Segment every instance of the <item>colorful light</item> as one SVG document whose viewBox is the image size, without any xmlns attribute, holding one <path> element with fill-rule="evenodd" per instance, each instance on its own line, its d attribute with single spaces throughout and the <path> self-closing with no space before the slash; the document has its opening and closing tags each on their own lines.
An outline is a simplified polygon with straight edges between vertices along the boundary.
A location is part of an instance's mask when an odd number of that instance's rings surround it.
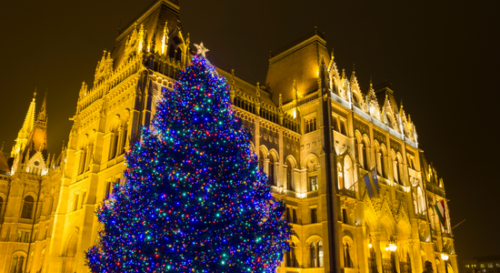
<svg viewBox="0 0 500 273">
<path fill-rule="evenodd" d="M 250 150 L 248 133 L 234 114 L 229 99 L 229 88 L 224 78 L 218 76 L 213 66 L 205 58 L 194 56 L 190 66 L 180 73 L 180 78 L 172 91 L 163 90 L 163 97 L 159 102 L 151 129 L 143 128 L 140 141 L 134 144 L 127 154 L 126 184 L 114 189 L 112 198 L 97 212 L 99 220 L 104 226 L 99 243 L 87 252 L 88 264 L 93 272 L 275 272 L 289 246 L 290 226 L 282 217 L 284 209 L 283 203 L 272 198 L 265 174 L 259 171 L 256 155 Z"/>
</svg>

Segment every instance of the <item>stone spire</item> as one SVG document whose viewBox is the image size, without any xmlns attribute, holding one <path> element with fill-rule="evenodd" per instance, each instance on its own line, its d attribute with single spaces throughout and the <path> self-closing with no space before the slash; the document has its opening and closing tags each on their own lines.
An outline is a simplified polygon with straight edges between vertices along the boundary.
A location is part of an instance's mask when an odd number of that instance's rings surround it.
<svg viewBox="0 0 500 273">
<path fill-rule="evenodd" d="M 16 140 L 16 144 L 13 147 L 11 153 L 11 157 L 14 157 L 21 152 L 24 148 L 33 129 L 34 124 L 35 120 L 35 98 L 37 93 L 35 88 L 35 90 L 34 95 L 31 103 L 28 109 L 23 125 L 18 134 L 18 136 Z"/>
<path fill-rule="evenodd" d="M 47 122 L 47 118 L 48 118 L 46 109 L 47 93 L 49 92 L 45 92 L 44 99 L 38 115 L 37 122 L 41 121 L 42 122 Z"/>
</svg>

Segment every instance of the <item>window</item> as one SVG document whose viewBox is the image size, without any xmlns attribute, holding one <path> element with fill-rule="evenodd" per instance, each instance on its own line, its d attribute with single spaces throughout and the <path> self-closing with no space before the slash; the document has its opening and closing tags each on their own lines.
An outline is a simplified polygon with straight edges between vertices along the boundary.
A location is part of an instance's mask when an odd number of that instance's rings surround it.
<svg viewBox="0 0 500 273">
<path fill-rule="evenodd" d="M 18 231 L 17 242 L 22 242 L 23 235 L 23 231 Z"/>
<path fill-rule="evenodd" d="M 263 172 L 264 170 L 264 156 L 262 151 L 260 151 L 259 154 L 258 163 L 260 172 Z"/>
<path fill-rule="evenodd" d="M 26 243 L 28 243 L 30 238 L 30 232 L 24 232 L 24 240 L 22 240 Z"/>
<path fill-rule="evenodd" d="M 500 263 L 496 263 L 496 267 L 499 268 L 500 268 Z"/>
<path fill-rule="evenodd" d="M 365 170 L 369 170 L 368 160 L 369 154 L 368 150 L 368 146 L 366 142 L 363 142 L 359 145 L 361 146 L 362 154 L 362 158 L 363 166 Z"/>
<path fill-rule="evenodd" d="M 311 267 L 318 267 L 317 250 L 315 241 L 310 244 L 310 261 Z"/>
<path fill-rule="evenodd" d="M 319 267 L 323 267 L 323 257 L 324 255 L 323 250 L 323 246 L 321 241 L 319 241 L 318 244 L 318 253 Z"/>
<path fill-rule="evenodd" d="M 481 269 L 485 268 L 485 264 L 480 264 L 480 268 L 483 268 Z"/>
<path fill-rule="evenodd" d="M 340 133 L 344 135 L 347 135 L 347 127 L 346 122 L 345 120 L 341 120 L 340 122 L 341 126 L 341 131 Z"/>
<path fill-rule="evenodd" d="M 468 264 L 464 267 L 469 268 L 470 266 Z"/>
<path fill-rule="evenodd" d="M 347 241 L 345 244 L 344 242 L 344 267 L 347 268 L 352 268 L 354 267 L 353 264 L 350 254 L 350 245 Z"/>
<path fill-rule="evenodd" d="M 310 267 L 314 268 L 323 267 L 323 246 L 321 241 L 317 242 L 311 242 L 310 247 Z"/>
<path fill-rule="evenodd" d="M 394 159 L 393 168 L 393 173 L 395 182 L 398 183 L 400 182 L 399 169 L 399 167 L 400 163 L 398 158 L 396 157 L 395 161 Z"/>
<path fill-rule="evenodd" d="M 34 204 L 34 200 L 33 197 L 29 196 L 27 196 L 24 200 L 23 208 L 21 218 L 27 219 L 31 219 L 32 217 L 33 208 Z"/>
<path fill-rule="evenodd" d="M 310 210 L 311 218 L 311 223 L 316 223 L 318 222 L 317 217 L 317 210 L 318 209 L 314 208 Z"/>
<path fill-rule="evenodd" d="M 111 181 L 108 181 L 106 184 L 106 189 L 104 198 L 105 200 L 109 198 L 112 190 L 111 185 L 112 187 L 111 183 L 112 185 Z"/>
<path fill-rule="evenodd" d="M 313 118 L 305 120 L 305 133 L 308 133 L 316 130 L 316 117 Z"/>
<path fill-rule="evenodd" d="M 24 258 L 25 260 L 24 256 L 22 256 L 14 255 L 12 262 L 11 269 L 10 273 L 21 273 L 23 272 Z"/>
<path fill-rule="evenodd" d="M 76 211 L 78 209 L 79 195 L 80 194 L 76 193 L 75 194 L 74 198 L 73 211 Z"/>
<path fill-rule="evenodd" d="M 344 187 L 344 181 L 343 176 L 342 165 L 340 162 L 337 164 L 338 180 L 338 188 L 341 189 Z"/>
<path fill-rule="evenodd" d="M 493 268 L 493 266 L 494 268 L 493 263 L 489 263 L 488 266 L 488 268 Z"/>
<path fill-rule="evenodd" d="M 348 222 L 348 216 L 347 211 L 344 207 L 342 210 L 342 215 L 343 223 L 347 224 Z"/>
<path fill-rule="evenodd" d="M 317 191 L 318 189 L 318 177 L 316 176 L 310 176 L 309 179 L 309 185 L 310 191 Z"/>
<path fill-rule="evenodd" d="M 285 218 L 286 222 L 291 223 L 291 216 L 290 209 L 291 208 L 287 207 L 285 213 Z"/>
<path fill-rule="evenodd" d="M 121 145 L 119 153 L 120 155 L 125 153 L 126 151 L 125 149 L 126 147 L 128 135 L 128 124 L 126 123 L 121 127 L 123 127 L 122 132 L 122 136 Z"/>
<path fill-rule="evenodd" d="M 80 149 L 80 157 L 79 170 L 79 174 L 81 174 L 83 173 L 85 169 L 85 165 L 87 153 L 87 147 Z"/>
<path fill-rule="evenodd" d="M 298 267 L 298 264 L 296 260 L 295 251 L 295 244 L 291 243 L 290 244 L 290 250 L 287 256 L 286 257 L 286 266 L 289 267 Z"/>
<path fill-rule="evenodd" d="M 294 191 L 293 182 L 293 168 L 292 164 L 289 159 L 287 162 L 286 175 L 287 185 L 287 189 L 291 191 Z"/>
<path fill-rule="evenodd" d="M 86 195 L 86 191 L 85 190 L 82 194 L 82 197 L 81 204 L 80 208 L 83 208 L 85 200 Z"/>
<path fill-rule="evenodd" d="M 292 209 L 292 223 L 296 224 L 298 223 L 297 212 L 296 214 L 296 209 Z"/>
<path fill-rule="evenodd" d="M 274 157 L 270 154 L 268 158 L 269 158 L 269 164 L 268 169 L 269 167 L 268 174 L 268 181 L 269 185 L 276 185 L 275 178 L 275 166 Z"/>
<path fill-rule="evenodd" d="M 119 134 L 118 127 L 111 132 L 111 138 L 109 154 L 108 160 L 114 159 L 117 153 L 117 147 L 119 138 Z"/>
<path fill-rule="evenodd" d="M 334 116 L 332 118 L 332 126 L 334 131 L 339 132 L 340 132 L 338 120 L 338 118 Z"/>
<path fill-rule="evenodd" d="M 344 177 L 344 188 L 350 190 L 355 190 L 353 186 L 354 182 L 354 176 L 353 178 L 354 170 L 353 172 L 352 162 L 351 158 L 347 156 L 347 157 L 344 158 L 344 174 L 343 179 Z"/>
</svg>

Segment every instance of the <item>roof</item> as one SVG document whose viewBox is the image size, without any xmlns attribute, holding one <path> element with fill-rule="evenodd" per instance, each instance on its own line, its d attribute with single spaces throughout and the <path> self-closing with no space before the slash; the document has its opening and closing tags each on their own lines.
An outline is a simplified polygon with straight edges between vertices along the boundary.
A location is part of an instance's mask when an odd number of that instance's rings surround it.
<svg viewBox="0 0 500 273">
<path fill-rule="evenodd" d="M 296 81 L 299 98 L 318 89 L 318 73 L 322 58 L 324 58 L 326 63 L 329 59 L 329 55 L 326 46 L 326 41 L 316 34 L 307 39 L 291 47 L 277 55 L 269 58 L 269 67 L 266 79 L 266 84 L 267 90 L 272 94 L 272 98 L 276 103 L 279 99 L 279 94 L 282 94 L 283 103 L 296 99 L 293 90 L 293 82 Z"/>
<path fill-rule="evenodd" d="M 3 153 L 0 153 L 0 174 L 9 175 L 10 175 L 10 169 L 5 158 Z"/>
<path fill-rule="evenodd" d="M 157 0 L 149 9 L 125 28 L 117 38 L 114 49 L 112 50 L 111 57 L 114 61 L 114 69 L 120 66 L 126 59 L 125 53 L 126 45 L 129 36 L 132 35 L 135 29 L 139 29 L 142 23 L 144 25 L 144 29 L 147 36 L 147 41 L 151 40 L 154 32 L 156 35 L 156 44 L 161 44 L 163 30 L 167 21 L 168 23 L 168 29 L 171 36 L 175 34 L 180 27 L 178 0 Z"/>
</svg>

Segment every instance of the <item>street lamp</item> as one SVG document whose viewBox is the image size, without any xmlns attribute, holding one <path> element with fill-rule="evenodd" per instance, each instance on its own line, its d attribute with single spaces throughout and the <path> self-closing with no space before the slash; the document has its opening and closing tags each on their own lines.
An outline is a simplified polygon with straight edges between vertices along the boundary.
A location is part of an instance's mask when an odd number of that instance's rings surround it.
<svg viewBox="0 0 500 273">
<path fill-rule="evenodd" d="M 441 257 L 443 261 L 447 261 L 449 258 L 449 256 L 445 253 L 441 253 Z"/>
<path fill-rule="evenodd" d="M 397 250 L 397 246 L 395 241 L 392 235 L 391 236 L 388 244 L 388 248 L 387 246 L 388 250 L 389 250 L 393 252 Z"/>
</svg>

